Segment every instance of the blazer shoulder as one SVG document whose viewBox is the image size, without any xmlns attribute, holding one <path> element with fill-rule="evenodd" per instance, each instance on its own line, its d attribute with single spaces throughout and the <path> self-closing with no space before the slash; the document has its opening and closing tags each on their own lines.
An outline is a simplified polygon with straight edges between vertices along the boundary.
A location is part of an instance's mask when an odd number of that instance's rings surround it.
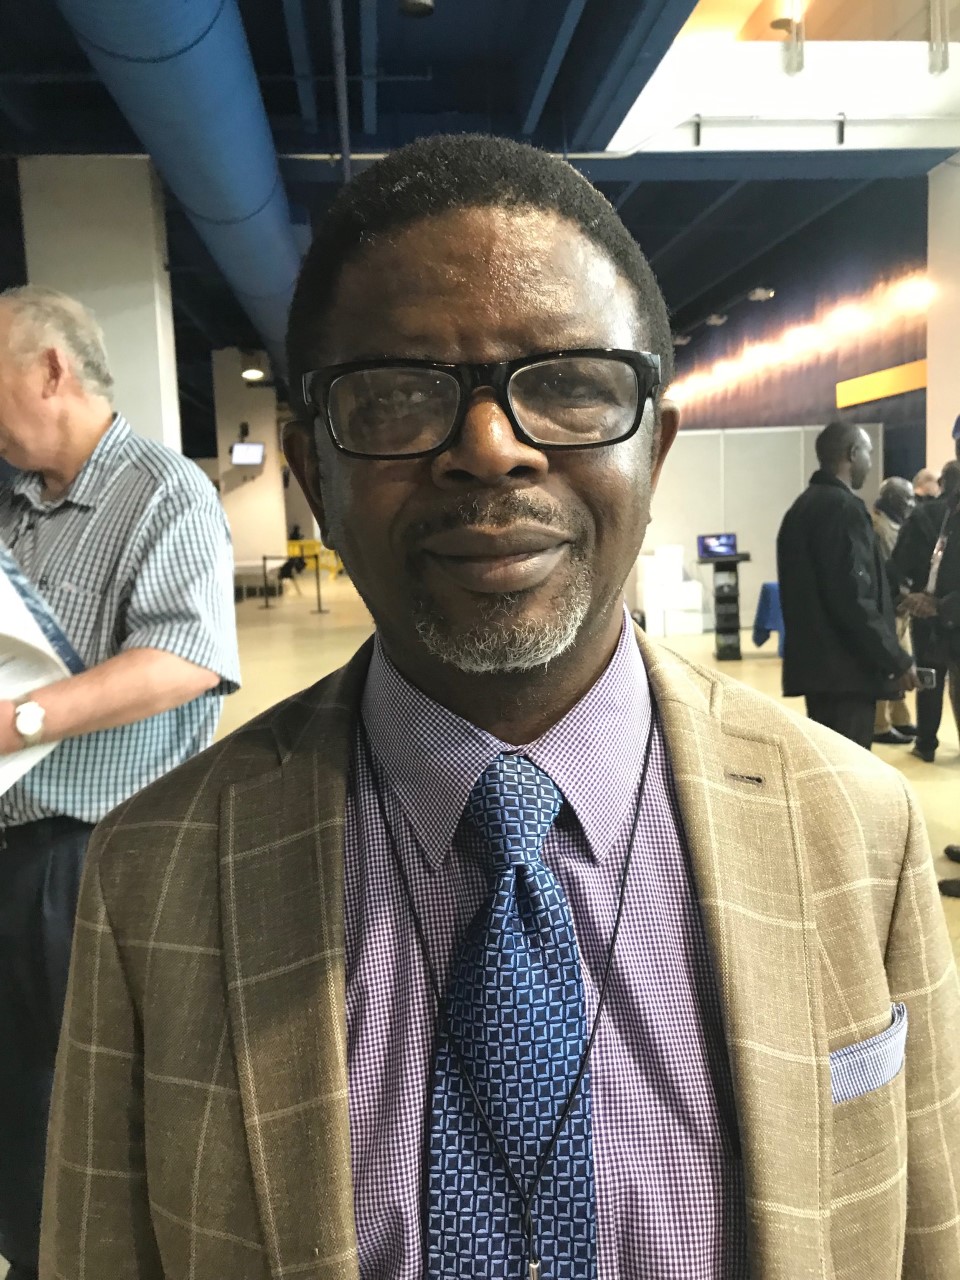
<svg viewBox="0 0 960 1280">
<path fill-rule="evenodd" d="M 793 771 L 822 767 L 844 773 L 851 772 L 886 789 L 892 786 L 902 793 L 905 788 L 900 773 L 854 743 L 806 717 L 799 709 L 795 710 L 782 701 L 756 691 L 729 674 L 699 665 L 657 644 L 646 641 L 646 650 L 656 655 L 656 678 L 651 670 L 658 698 L 674 698 L 684 701 L 696 700 L 717 719 L 725 732 L 750 739 L 778 744 Z"/>
</svg>

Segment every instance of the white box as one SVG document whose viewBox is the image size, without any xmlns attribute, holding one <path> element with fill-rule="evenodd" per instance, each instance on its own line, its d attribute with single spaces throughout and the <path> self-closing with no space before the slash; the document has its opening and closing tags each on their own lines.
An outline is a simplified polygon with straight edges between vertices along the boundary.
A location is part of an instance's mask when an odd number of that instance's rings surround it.
<svg viewBox="0 0 960 1280">
<path fill-rule="evenodd" d="M 676 609 L 667 609 L 664 614 L 665 635 L 691 635 L 704 634 L 704 624 L 702 611 L 696 611 Z"/>
</svg>

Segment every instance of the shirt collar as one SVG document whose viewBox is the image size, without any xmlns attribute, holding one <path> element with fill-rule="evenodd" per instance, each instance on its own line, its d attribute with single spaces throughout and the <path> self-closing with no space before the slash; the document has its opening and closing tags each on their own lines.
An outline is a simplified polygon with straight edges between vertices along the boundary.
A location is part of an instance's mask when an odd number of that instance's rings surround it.
<svg viewBox="0 0 960 1280">
<path fill-rule="evenodd" d="M 520 751 L 551 777 L 578 818 L 593 858 L 600 861 L 611 849 L 635 795 L 652 709 L 650 689 L 629 616 L 625 614 L 620 640 L 612 659 L 596 683 L 560 721 L 530 745 L 509 745 L 452 712 L 410 684 L 388 660 L 378 636 L 363 695 L 362 718 L 373 750 L 431 866 L 438 869 L 449 850 L 469 795 L 481 774 L 501 751 Z"/>
<path fill-rule="evenodd" d="M 36 508 L 52 508 L 65 503 L 84 508 L 95 508 L 102 491 L 102 483 L 105 476 L 111 469 L 116 458 L 122 451 L 131 433 L 131 427 L 122 414 L 115 414 L 110 425 L 81 469 L 69 490 L 60 498 L 53 502 L 44 502 L 43 497 L 43 476 L 38 472 L 24 472 L 16 480 L 13 487 L 14 494 L 24 497 Z"/>
<path fill-rule="evenodd" d="M 838 488 L 849 496 L 853 497 L 862 502 L 862 500 L 841 480 L 827 471 L 820 469 L 811 476 L 810 485 L 819 486 L 829 486 Z"/>
</svg>

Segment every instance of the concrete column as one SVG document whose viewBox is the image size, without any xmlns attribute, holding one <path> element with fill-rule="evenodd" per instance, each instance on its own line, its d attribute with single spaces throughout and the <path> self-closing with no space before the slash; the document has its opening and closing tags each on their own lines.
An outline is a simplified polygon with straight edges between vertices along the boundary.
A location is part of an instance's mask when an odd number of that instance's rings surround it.
<svg viewBox="0 0 960 1280">
<path fill-rule="evenodd" d="M 951 437 L 952 428 L 960 413 L 960 167 L 950 160 L 933 171 L 929 179 L 928 248 L 928 271 L 939 290 L 928 317 L 927 465 L 935 470 L 954 457 L 955 445 Z"/>
<path fill-rule="evenodd" d="M 181 451 L 181 436 L 171 296 L 162 190 L 149 160 L 139 157 L 42 156 L 21 158 L 19 168 L 27 274 L 29 283 L 53 287 L 79 299 L 91 308 L 104 329 L 115 386 L 115 404 L 139 434 Z"/>
<path fill-rule="evenodd" d="M 263 555 L 286 555 L 287 532 L 282 472 L 283 458 L 279 447 L 276 397 L 274 389 L 246 383 L 241 376 L 241 358 L 238 349 L 230 348 L 213 352 L 213 374 L 221 500 L 232 531 L 237 567 L 259 565 Z M 247 424 L 247 441 L 264 443 L 264 463 L 258 467 L 234 466 L 230 457 L 231 445 L 240 439 L 242 422 Z"/>
</svg>

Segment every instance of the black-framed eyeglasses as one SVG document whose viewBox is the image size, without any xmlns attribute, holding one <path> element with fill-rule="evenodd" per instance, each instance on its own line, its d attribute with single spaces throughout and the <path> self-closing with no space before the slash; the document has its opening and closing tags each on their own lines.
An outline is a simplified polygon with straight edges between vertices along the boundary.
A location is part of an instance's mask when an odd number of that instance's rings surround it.
<svg viewBox="0 0 960 1280">
<path fill-rule="evenodd" d="M 660 357 L 652 353 L 617 349 L 582 349 L 540 353 L 497 363 L 449 363 L 412 359 L 378 359 L 334 365 L 303 375 L 303 398 L 325 422 L 335 448 L 352 457 L 385 460 L 421 458 L 439 454 L 453 446 L 462 429 L 471 396 L 478 388 L 492 388 L 518 439 L 542 450 L 599 448 L 627 440 L 638 430 L 647 404 L 661 383 Z"/>
</svg>

